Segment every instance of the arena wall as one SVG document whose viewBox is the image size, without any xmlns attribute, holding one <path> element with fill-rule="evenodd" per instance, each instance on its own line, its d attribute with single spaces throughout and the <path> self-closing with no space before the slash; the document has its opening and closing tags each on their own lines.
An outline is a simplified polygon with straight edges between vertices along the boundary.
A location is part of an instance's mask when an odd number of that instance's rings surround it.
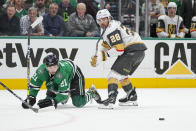
<svg viewBox="0 0 196 131">
<path fill-rule="evenodd" d="M 130 78 L 135 86 L 138 88 L 196 88 L 196 39 L 155 39 L 143 38 L 148 50 L 146 50 L 146 55 L 143 61 L 134 74 Z M 101 62 L 97 68 L 90 67 L 90 63 L 91 57 L 95 52 L 95 45 L 98 38 L 80 38 L 58 37 L 53 38 L 49 37 L 32 37 L 30 42 L 31 50 L 31 57 L 30 70 L 31 77 L 38 66 L 43 63 L 43 58 L 50 52 L 56 53 L 60 59 L 67 58 L 72 59 L 82 70 L 84 74 L 86 83 L 86 88 L 89 88 L 91 84 L 95 84 L 97 88 L 107 88 L 107 75 L 111 66 L 115 59 L 115 58 L 110 59 L 106 62 L 102 63 Z M 0 81 L 7 85 L 11 89 L 27 89 L 27 69 L 26 65 L 27 41 L 27 37 L 0 37 Z M 41 89 L 45 89 L 44 85 Z M 4 89 L 1 86 L 0 89 Z"/>
</svg>

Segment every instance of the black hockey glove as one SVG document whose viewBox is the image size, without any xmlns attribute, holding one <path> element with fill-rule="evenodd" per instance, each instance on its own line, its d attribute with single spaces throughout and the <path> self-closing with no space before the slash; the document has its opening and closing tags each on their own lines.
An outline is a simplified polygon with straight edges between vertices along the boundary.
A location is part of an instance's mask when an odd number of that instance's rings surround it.
<svg viewBox="0 0 196 131">
<path fill-rule="evenodd" d="M 29 105 L 33 106 L 36 102 L 36 98 L 34 96 L 28 95 L 26 99 L 25 98 L 25 103 L 26 101 Z M 26 106 L 23 102 L 22 105 L 22 106 L 24 109 L 28 109 L 30 107 Z"/>
<path fill-rule="evenodd" d="M 47 90 L 46 95 L 50 97 L 55 98 L 56 96 L 56 94 L 50 90 Z"/>
<path fill-rule="evenodd" d="M 57 102 L 53 99 L 42 99 L 40 100 L 39 100 L 37 104 L 40 108 L 44 108 L 50 106 L 55 106 L 53 107 L 57 108 Z"/>
</svg>

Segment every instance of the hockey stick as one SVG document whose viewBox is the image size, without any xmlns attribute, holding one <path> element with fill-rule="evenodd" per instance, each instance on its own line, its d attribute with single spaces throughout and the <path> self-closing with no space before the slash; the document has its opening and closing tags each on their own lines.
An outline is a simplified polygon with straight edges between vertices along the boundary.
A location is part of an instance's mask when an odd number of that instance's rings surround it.
<svg viewBox="0 0 196 131">
<path fill-rule="evenodd" d="M 30 26 L 28 30 L 28 41 L 27 54 L 27 58 L 26 56 L 27 60 L 27 94 L 29 95 L 30 81 L 30 38 L 33 28 L 35 28 L 38 24 L 42 22 L 43 18 L 43 16 L 41 16 L 37 18 Z"/>
<path fill-rule="evenodd" d="M 96 43 L 96 48 L 95 55 L 97 58 L 98 49 L 98 45 L 100 41 L 102 38 L 102 37 L 104 34 L 106 30 L 107 29 L 104 29 L 101 35 Z"/>
<path fill-rule="evenodd" d="M 32 31 L 32 28 L 29 28 L 28 35 L 28 41 L 27 54 L 27 94 L 29 95 L 30 81 L 30 35 Z"/>
<path fill-rule="evenodd" d="M 5 85 L 1 82 L 0 81 L 0 85 L 1 85 L 7 90 L 21 101 L 23 102 L 21 103 L 24 103 L 28 108 L 29 106 L 29 110 L 30 109 L 36 113 L 38 113 L 38 109 L 36 108 L 34 108 L 25 101 L 11 90 Z"/>
<path fill-rule="evenodd" d="M 178 26 L 179 20 L 179 14 L 178 16 L 176 28 L 176 37 L 178 33 L 178 28 L 179 24 Z"/>
</svg>

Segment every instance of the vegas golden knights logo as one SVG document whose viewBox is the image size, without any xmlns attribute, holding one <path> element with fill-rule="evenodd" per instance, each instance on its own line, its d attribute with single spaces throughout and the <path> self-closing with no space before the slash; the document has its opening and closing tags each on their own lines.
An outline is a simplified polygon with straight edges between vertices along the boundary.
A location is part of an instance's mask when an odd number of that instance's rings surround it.
<svg viewBox="0 0 196 131">
<path fill-rule="evenodd" d="M 176 25 L 170 24 L 168 24 L 168 33 L 171 34 L 176 34 Z"/>
</svg>

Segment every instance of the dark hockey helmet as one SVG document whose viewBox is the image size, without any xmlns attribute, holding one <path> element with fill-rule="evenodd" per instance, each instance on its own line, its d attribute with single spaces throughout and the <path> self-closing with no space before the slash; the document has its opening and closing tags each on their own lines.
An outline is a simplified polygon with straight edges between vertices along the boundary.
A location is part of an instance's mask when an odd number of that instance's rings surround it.
<svg viewBox="0 0 196 131">
<path fill-rule="evenodd" d="M 47 55 L 44 59 L 44 65 L 45 63 L 47 67 L 54 66 L 54 65 L 58 65 L 58 61 L 59 61 L 56 55 L 54 54 L 51 54 Z"/>
</svg>

